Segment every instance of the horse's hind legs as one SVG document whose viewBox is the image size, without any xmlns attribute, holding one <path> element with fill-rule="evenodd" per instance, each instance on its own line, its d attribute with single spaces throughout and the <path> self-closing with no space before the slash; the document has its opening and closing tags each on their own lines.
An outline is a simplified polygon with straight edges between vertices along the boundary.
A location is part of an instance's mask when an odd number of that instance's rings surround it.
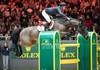
<svg viewBox="0 0 100 70">
<path fill-rule="evenodd" d="M 16 56 L 20 57 L 21 56 L 23 52 L 22 53 L 22 48 L 20 44 L 19 45 L 19 41 L 16 48 Z"/>
<path fill-rule="evenodd" d="M 36 41 L 32 39 L 32 38 L 28 40 L 27 41 L 22 39 L 20 39 L 19 44 L 20 45 L 22 46 L 20 47 L 32 47 L 33 43 L 34 42 Z"/>
</svg>

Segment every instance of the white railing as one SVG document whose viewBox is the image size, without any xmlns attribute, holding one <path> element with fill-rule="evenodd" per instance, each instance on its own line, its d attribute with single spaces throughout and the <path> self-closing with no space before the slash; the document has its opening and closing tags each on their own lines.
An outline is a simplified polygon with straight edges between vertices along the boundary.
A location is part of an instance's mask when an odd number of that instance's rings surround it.
<svg viewBox="0 0 100 70">
<path fill-rule="evenodd" d="M 4 35 L 0 36 L 0 40 L 1 39 L 7 40 L 5 39 L 10 40 L 11 36 L 2 36 Z"/>
</svg>

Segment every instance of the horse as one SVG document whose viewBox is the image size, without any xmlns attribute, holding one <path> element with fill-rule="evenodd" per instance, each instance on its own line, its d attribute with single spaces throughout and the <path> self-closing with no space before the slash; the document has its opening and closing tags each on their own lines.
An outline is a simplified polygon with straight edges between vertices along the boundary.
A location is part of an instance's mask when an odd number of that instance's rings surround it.
<svg viewBox="0 0 100 70">
<path fill-rule="evenodd" d="M 13 40 L 16 39 L 17 39 L 17 42 L 14 44 L 19 44 L 20 47 L 32 47 L 32 45 L 36 43 L 40 32 L 37 27 L 39 26 L 31 26 L 29 27 L 28 27 L 21 29 L 17 30 L 19 29 L 17 29 L 13 31 L 12 37 Z M 59 23 L 58 19 L 54 19 L 54 24 L 52 28 L 54 30 L 58 30 L 59 32 L 63 32 L 67 30 L 66 27 L 66 25 L 77 25 L 78 26 L 79 25 L 79 21 L 74 19 L 73 19 L 69 22 L 63 23 Z M 17 38 L 13 38 L 14 37 L 17 35 L 18 37 Z M 74 22 L 73 23 L 73 21 L 74 21 Z M 75 24 L 75 22 L 76 22 L 76 23 Z"/>
<path fill-rule="evenodd" d="M 20 32 L 20 42 L 19 42 L 21 46 L 25 46 L 23 47 L 27 46 L 25 47 L 29 46 L 32 47 L 33 44 L 35 44 L 38 38 L 40 32 L 37 28 L 37 26 L 33 26 L 25 28 Z M 78 26 L 79 25 L 79 21 L 75 19 L 72 19 L 72 17 L 70 22 L 68 22 L 68 21 L 64 23 L 60 23 L 59 24 L 58 19 L 53 19 L 54 23 L 53 28 L 51 29 L 56 30 L 57 30 L 61 32 L 65 32 L 67 30 L 66 27 L 68 25 L 72 25 L 76 26 L 77 25 Z"/>
</svg>

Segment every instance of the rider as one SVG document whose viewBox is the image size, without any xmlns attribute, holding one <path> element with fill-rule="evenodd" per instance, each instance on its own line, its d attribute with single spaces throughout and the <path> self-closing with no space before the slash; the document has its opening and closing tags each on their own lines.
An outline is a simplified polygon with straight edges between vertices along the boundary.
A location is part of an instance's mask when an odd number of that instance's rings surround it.
<svg viewBox="0 0 100 70">
<path fill-rule="evenodd" d="M 60 2 L 60 5 L 56 7 L 45 8 L 42 12 L 42 16 L 44 17 L 47 22 L 49 26 L 49 29 L 53 29 L 52 28 L 54 24 L 54 22 L 50 17 L 50 16 L 59 14 L 60 15 L 64 17 L 69 21 L 70 21 L 70 18 L 68 17 L 62 12 L 64 8 L 65 10 L 66 6 L 66 3 L 62 2 L 61 4 Z"/>
</svg>

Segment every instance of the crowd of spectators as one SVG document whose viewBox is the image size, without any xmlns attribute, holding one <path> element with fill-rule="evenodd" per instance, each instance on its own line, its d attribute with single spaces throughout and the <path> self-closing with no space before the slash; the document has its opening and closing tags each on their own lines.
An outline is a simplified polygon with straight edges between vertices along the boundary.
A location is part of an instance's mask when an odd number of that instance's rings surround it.
<svg viewBox="0 0 100 70">
<path fill-rule="evenodd" d="M 84 25 L 90 30 L 92 30 L 95 23 L 100 24 L 98 16 L 100 14 L 96 13 L 99 11 L 96 11 L 98 7 L 97 8 L 93 2 L 93 4 L 87 0 L 82 2 L 78 0 L 0 0 L 0 34 L 3 35 L 8 34 L 10 35 L 13 30 L 17 28 L 24 27 L 33 26 L 31 25 L 35 26 L 33 25 L 38 25 L 38 21 L 42 20 L 43 18 L 41 14 L 41 11 L 45 8 L 50 7 L 54 7 L 59 5 L 59 3 L 64 2 L 67 4 L 66 7 L 66 8 L 67 9 L 63 10 L 66 15 L 67 16 L 77 19 L 81 20 L 83 22 L 79 23 L 81 24 L 80 26 Z"/>
</svg>

